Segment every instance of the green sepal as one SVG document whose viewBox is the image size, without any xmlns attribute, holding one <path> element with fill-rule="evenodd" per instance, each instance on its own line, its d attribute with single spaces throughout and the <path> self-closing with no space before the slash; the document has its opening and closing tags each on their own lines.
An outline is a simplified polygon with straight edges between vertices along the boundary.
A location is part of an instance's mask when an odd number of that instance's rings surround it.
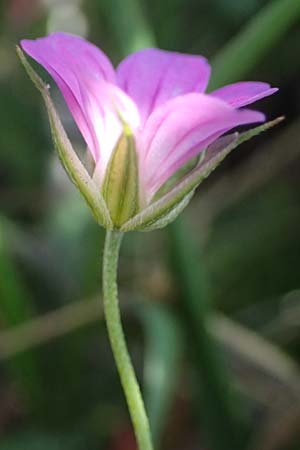
<svg viewBox="0 0 300 450">
<path fill-rule="evenodd" d="M 155 218 L 151 221 L 147 222 L 147 226 L 137 229 L 140 231 L 146 232 L 155 230 L 163 228 L 173 222 L 186 207 L 189 203 L 194 195 L 195 188 L 186 195 L 174 206 L 170 209 L 167 210 L 165 214 L 161 215 L 159 218 Z"/>
<path fill-rule="evenodd" d="M 113 227 L 109 212 L 99 189 L 96 185 L 79 159 L 70 142 L 63 127 L 60 119 L 51 99 L 48 88 L 30 65 L 21 49 L 17 45 L 17 53 L 28 75 L 41 94 L 45 103 L 48 114 L 53 141 L 59 157 L 65 169 L 71 180 L 79 190 L 89 206 L 97 222 L 104 227 L 111 230 Z"/>
<path fill-rule="evenodd" d="M 195 189 L 199 186 L 202 181 L 207 178 L 210 174 L 225 158 L 229 153 L 242 143 L 278 124 L 285 118 L 280 117 L 271 121 L 240 134 L 236 133 L 232 135 L 223 138 L 224 142 L 229 141 L 228 145 L 224 145 L 222 149 L 216 149 L 213 145 L 207 149 L 205 156 L 198 166 L 194 169 L 186 176 L 173 188 L 167 193 L 140 212 L 121 227 L 121 230 L 125 232 L 132 230 L 147 231 L 164 226 L 174 220 L 177 216 L 189 202 Z M 178 212 L 177 208 L 178 204 L 182 206 Z M 172 220 L 161 220 L 168 217 Z"/>
<path fill-rule="evenodd" d="M 102 193 L 108 207 L 113 224 L 117 229 L 137 213 L 139 204 L 138 171 L 137 157 L 134 138 L 131 134 L 125 132 L 125 129 L 112 154 L 106 170 L 103 184 Z"/>
</svg>

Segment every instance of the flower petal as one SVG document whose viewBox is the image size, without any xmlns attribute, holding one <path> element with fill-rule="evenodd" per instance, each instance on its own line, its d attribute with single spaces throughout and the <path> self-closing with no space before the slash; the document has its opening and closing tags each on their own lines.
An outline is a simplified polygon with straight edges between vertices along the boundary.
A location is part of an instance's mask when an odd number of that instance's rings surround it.
<svg viewBox="0 0 300 450">
<path fill-rule="evenodd" d="M 45 103 L 49 118 L 52 135 L 54 144 L 60 159 L 65 169 L 71 180 L 78 188 L 85 199 L 98 223 L 108 228 L 112 228 L 112 224 L 109 212 L 98 186 L 93 182 L 86 169 L 82 164 L 75 151 L 74 151 L 62 125 L 58 114 L 52 102 L 48 88 L 38 76 L 27 60 L 21 49 L 17 46 L 17 53 L 28 75 L 41 94 Z"/>
<path fill-rule="evenodd" d="M 177 96 L 193 92 L 204 92 L 208 84 L 210 73 L 210 66 L 204 57 L 177 53 L 154 49 L 147 49 L 136 52 L 130 55 L 122 61 L 117 69 L 117 78 L 119 86 L 135 101 L 139 108 L 143 124 L 154 109 L 171 99 Z"/>
<path fill-rule="evenodd" d="M 141 183 L 143 183 L 144 194 L 147 202 L 169 177 L 189 160 L 198 154 L 224 133 L 239 125 L 264 121 L 265 117 L 262 113 L 248 110 L 237 110 L 221 100 L 205 94 L 188 94 L 181 97 L 175 98 L 156 110 L 149 118 L 141 135 L 138 145 Z"/>
<path fill-rule="evenodd" d="M 106 91 L 105 86 L 107 82 L 114 84 L 116 79 L 114 69 L 105 54 L 98 48 L 79 37 L 63 33 L 53 33 L 47 37 L 38 39 L 34 41 L 26 40 L 21 41 L 22 47 L 28 54 L 45 68 L 55 80 L 62 93 L 75 120 L 95 160 L 99 160 L 100 154 L 99 140 L 107 141 L 106 125 L 110 123 L 106 115 L 110 101 L 107 95 L 103 95 Z"/>
<path fill-rule="evenodd" d="M 278 88 L 271 88 L 269 84 L 261 82 L 240 82 L 231 84 L 218 89 L 209 94 L 222 100 L 237 108 L 253 103 L 263 98 L 271 95 L 278 91 Z"/>
<path fill-rule="evenodd" d="M 85 110 L 93 126 L 97 141 L 100 145 L 100 156 L 96 161 L 96 168 L 95 170 L 97 178 L 101 181 L 103 175 L 113 150 L 119 139 L 124 129 L 124 123 L 126 123 L 133 133 L 139 127 L 140 123 L 140 117 L 136 106 L 132 100 L 120 89 L 116 86 L 105 82 L 101 83 L 95 83 L 91 80 L 86 80 L 85 85 L 84 97 L 85 105 Z"/>
</svg>

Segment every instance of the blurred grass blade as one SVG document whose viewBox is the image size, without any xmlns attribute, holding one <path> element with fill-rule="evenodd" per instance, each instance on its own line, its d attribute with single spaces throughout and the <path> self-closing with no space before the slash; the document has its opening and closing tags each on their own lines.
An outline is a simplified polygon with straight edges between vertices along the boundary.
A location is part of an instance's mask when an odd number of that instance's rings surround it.
<svg viewBox="0 0 300 450">
<path fill-rule="evenodd" d="M 9 251 L 7 235 L 4 226 L 0 220 L 0 309 L 1 321 L 9 328 L 25 322 L 31 318 L 34 309 L 33 302 L 22 280 Z M 27 397 L 27 405 L 33 410 L 38 400 L 40 391 L 40 381 L 38 364 L 34 352 L 30 351 L 19 355 L 13 358 L 9 363 L 9 368 L 12 373 L 14 379 L 16 379 Z"/>
<path fill-rule="evenodd" d="M 146 17 L 143 11 L 142 2 L 135 0 L 111 0 L 108 2 L 101 2 L 101 7 L 106 9 L 106 12 L 113 28 L 120 48 L 124 57 L 128 54 L 147 47 L 155 47 L 155 37 L 146 19 Z"/>
<path fill-rule="evenodd" d="M 296 0 L 270 0 L 268 4 L 242 29 L 242 31 L 232 38 L 228 43 L 217 55 L 212 62 L 212 75 L 209 86 L 210 90 L 215 89 L 223 85 L 237 81 L 247 74 L 270 50 L 272 50 L 293 24 L 300 21 L 300 1 Z"/>
<path fill-rule="evenodd" d="M 0 445 L 0 450 L 22 450 L 26 449 L 35 450 L 81 450 L 88 447 L 85 441 L 85 437 L 79 437 L 77 432 L 70 434 L 54 433 L 52 434 L 36 430 L 15 433 L 10 437 L 2 439 Z"/>
<path fill-rule="evenodd" d="M 248 430 L 240 414 L 239 405 L 236 401 L 236 396 L 231 385 L 224 362 L 214 338 L 210 332 L 209 327 L 213 313 L 209 300 L 210 296 L 206 272 L 199 256 L 195 250 L 197 246 L 186 238 L 186 230 L 181 221 L 176 220 L 170 227 L 171 262 L 177 282 L 177 286 L 182 300 L 183 315 L 182 320 L 188 341 L 193 343 L 190 350 L 197 370 L 200 381 L 196 390 L 196 396 L 201 395 L 197 402 L 201 405 L 201 419 L 208 444 L 212 450 L 228 450 L 237 449 L 242 450 Z"/>
<path fill-rule="evenodd" d="M 182 336 L 180 328 L 175 318 L 167 308 L 160 305 L 150 304 L 144 305 L 141 311 L 141 315 L 144 326 L 146 346 L 145 347 L 144 386 L 146 397 L 146 402 L 154 443 L 157 448 L 161 439 L 161 437 L 176 389 L 180 369 L 179 368 L 180 357 L 182 352 Z"/>
</svg>

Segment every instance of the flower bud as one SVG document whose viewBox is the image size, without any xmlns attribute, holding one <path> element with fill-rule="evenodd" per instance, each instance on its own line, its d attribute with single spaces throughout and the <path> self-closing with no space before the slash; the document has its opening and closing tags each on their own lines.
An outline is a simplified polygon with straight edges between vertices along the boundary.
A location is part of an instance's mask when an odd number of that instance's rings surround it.
<svg viewBox="0 0 300 450">
<path fill-rule="evenodd" d="M 102 189 L 102 194 L 108 208 L 114 226 L 118 228 L 124 223 L 134 216 L 138 210 L 139 203 L 138 175 L 137 157 L 134 138 L 132 135 L 125 130 L 121 136 L 113 152 L 106 171 Z"/>
</svg>

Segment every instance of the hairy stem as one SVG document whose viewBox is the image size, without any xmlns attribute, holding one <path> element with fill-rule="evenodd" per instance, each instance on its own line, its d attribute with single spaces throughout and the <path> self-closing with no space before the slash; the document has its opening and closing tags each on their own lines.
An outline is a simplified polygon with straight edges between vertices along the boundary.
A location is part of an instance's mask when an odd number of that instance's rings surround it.
<svg viewBox="0 0 300 450">
<path fill-rule="evenodd" d="M 139 450 L 153 450 L 149 425 L 140 389 L 135 374 L 128 351 L 122 326 L 118 299 L 117 276 L 118 259 L 120 246 L 123 234 L 116 231 L 107 231 L 104 250 L 103 263 L 103 285 L 104 307 L 104 313 L 110 341 L 114 357 L 127 402 L 139 448 Z"/>
</svg>

